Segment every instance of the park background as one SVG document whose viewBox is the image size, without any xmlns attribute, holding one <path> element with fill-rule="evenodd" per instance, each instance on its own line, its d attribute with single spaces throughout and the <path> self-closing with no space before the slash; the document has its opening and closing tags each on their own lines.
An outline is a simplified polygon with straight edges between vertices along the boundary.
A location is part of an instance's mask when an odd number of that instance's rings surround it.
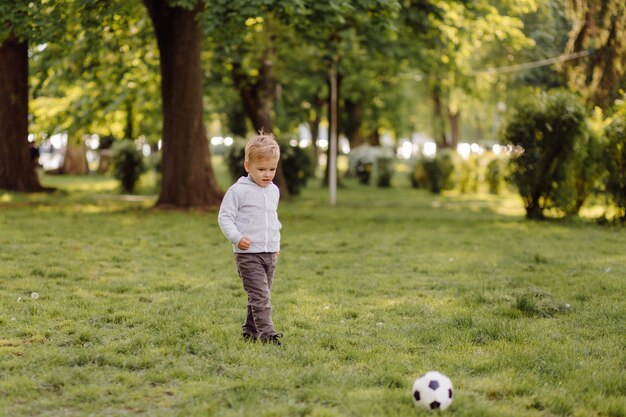
<svg viewBox="0 0 626 417">
<path fill-rule="evenodd" d="M 626 192 L 625 7 L 620 1 L 300 1 L 38 1 L 18 3 L 2 0 L 0 39 L 0 411 L 4 415 L 422 415 L 413 405 L 410 388 L 414 379 L 432 368 L 449 375 L 455 386 L 455 400 L 446 414 L 462 416 L 626 416 L 624 296 Z M 285 334 L 283 349 L 244 343 L 239 334 L 245 297 L 234 269 L 231 249 L 216 225 L 216 210 L 224 190 L 242 173 L 242 145 L 258 130 L 273 131 L 283 150 L 277 182 L 282 191 L 283 252 L 273 296 L 276 323 Z"/>
</svg>

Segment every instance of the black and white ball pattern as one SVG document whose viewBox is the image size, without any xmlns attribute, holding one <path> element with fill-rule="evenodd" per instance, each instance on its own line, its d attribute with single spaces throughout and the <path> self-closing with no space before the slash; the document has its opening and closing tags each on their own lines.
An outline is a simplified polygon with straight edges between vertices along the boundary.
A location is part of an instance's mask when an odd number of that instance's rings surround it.
<svg viewBox="0 0 626 417">
<path fill-rule="evenodd" d="M 450 379 L 446 376 L 436 371 L 430 371 L 415 380 L 413 387 L 413 400 L 417 406 L 432 410 L 444 410 L 452 403 L 453 395 L 453 387 Z"/>
</svg>

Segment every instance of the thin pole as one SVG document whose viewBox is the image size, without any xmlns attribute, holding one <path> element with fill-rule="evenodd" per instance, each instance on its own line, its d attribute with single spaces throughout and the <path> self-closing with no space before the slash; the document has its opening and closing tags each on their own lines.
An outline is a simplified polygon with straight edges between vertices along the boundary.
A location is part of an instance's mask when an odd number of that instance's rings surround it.
<svg viewBox="0 0 626 417">
<path fill-rule="evenodd" d="M 336 206 L 337 178 L 337 63 L 336 59 L 333 59 L 329 73 L 330 77 L 330 119 L 330 140 L 329 171 L 329 180 L 330 206 Z"/>
</svg>

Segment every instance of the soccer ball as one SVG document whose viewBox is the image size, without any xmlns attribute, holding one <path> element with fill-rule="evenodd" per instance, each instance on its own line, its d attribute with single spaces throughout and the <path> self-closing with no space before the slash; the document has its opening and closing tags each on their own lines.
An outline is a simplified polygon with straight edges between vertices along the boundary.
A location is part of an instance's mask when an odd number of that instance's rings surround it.
<svg viewBox="0 0 626 417">
<path fill-rule="evenodd" d="M 444 410 L 452 403 L 453 393 L 452 383 L 448 377 L 436 371 L 430 371 L 415 380 L 413 387 L 413 399 L 416 405 L 430 410 Z"/>
</svg>

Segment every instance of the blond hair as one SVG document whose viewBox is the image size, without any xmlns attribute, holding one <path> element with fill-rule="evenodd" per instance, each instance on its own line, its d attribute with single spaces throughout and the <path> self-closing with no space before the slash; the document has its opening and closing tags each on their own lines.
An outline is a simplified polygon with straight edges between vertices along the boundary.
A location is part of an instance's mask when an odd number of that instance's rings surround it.
<svg viewBox="0 0 626 417">
<path fill-rule="evenodd" d="M 271 160 L 279 158 L 280 154 L 280 149 L 278 143 L 277 143 L 273 134 L 260 132 L 260 134 L 251 138 L 246 145 L 245 150 L 245 161 L 257 161 L 263 159 L 269 159 Z"/>
</svg>

